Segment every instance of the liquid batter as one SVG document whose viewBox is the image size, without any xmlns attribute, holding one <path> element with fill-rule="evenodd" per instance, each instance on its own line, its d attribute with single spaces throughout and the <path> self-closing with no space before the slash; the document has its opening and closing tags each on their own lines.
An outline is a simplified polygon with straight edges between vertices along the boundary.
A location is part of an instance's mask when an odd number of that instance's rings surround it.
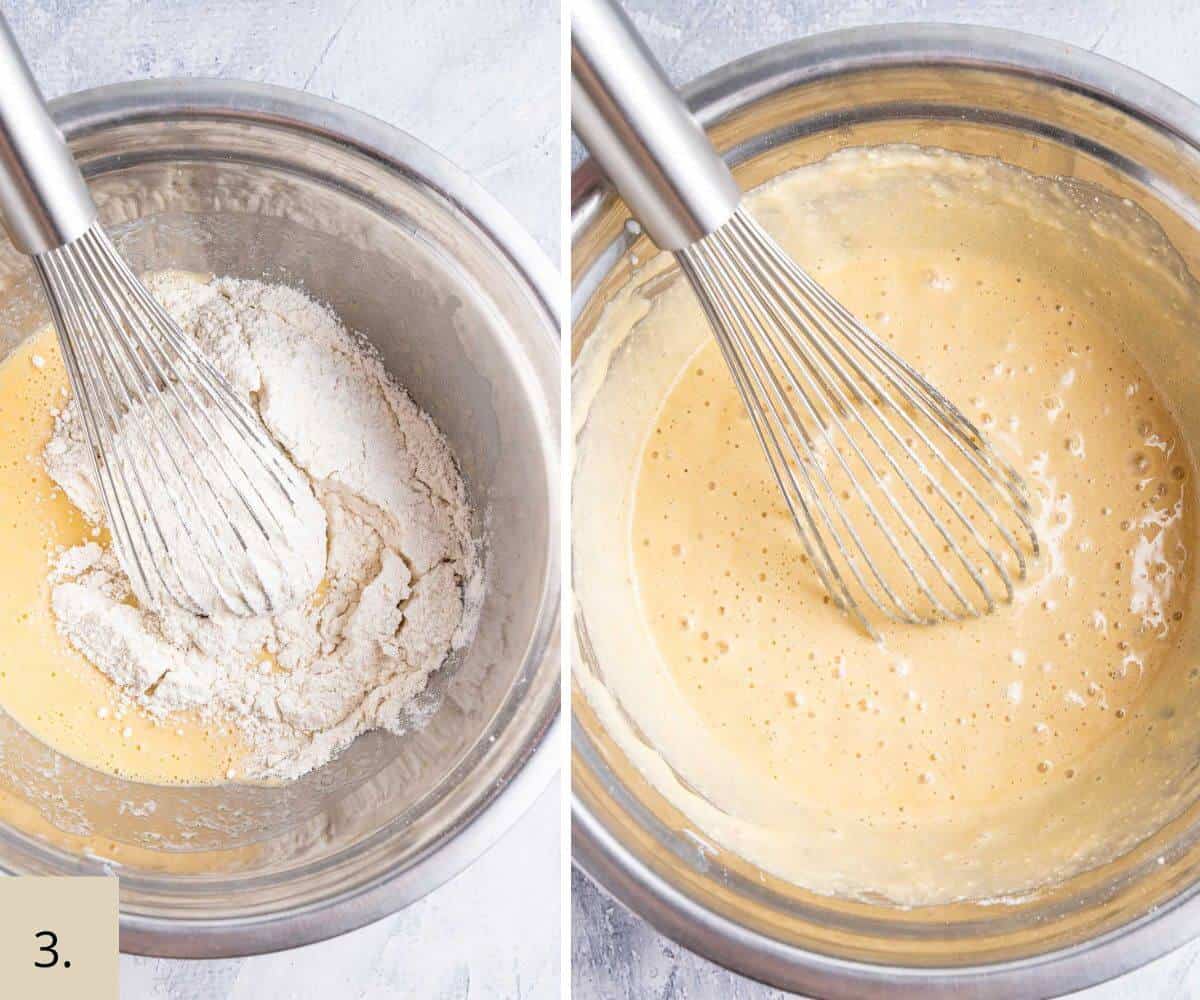
<svg viewBox="0 0 1200 1000">
<path fill-rule="evenodd" d="M 881 894 L 905 904 L 997 896 L 1044 884 L 1111 857 L 1154 829 L 1187 766 L 1176 708 L 1196 687 L 1190 562 L 1196 535 L 1189 442 L 1147 366 L 1144 331 L 1150 322 L 1200 336 L 1200 299 L 1152 223 L 1133 209 L 1078 186 L 1040 179 L 995 162 L 905 148 L 848 151 L 786 176 L 751 196 L 752 212 L 812 274 L 967 413 L 1027 479 L 1044 552 L 1012 604 L 987 618 L 934 627 L 890 626 L 877 644 L 832 607 L 810 566 L 726 368 L 689 288 L 661 265 L 637 276 L 608 306 L 575 390 L 581 396 L 575 586 L 600 668 L 580 680 L 623 750 L 702 832 L 777 875 L 824 893 Z"/>
<path fill-rule="evenodd" d="M 163 784 L 221 782 L 242 756 L 239 738 L 222 725 L 201 722 L 192 714 L 181 712 L 165 723 L 120 699 L 111 682 L 59 635 L 50 607 L 47 568 L 54 553 L 88 540 L 92 529 L 45 471 L 41 453 L 53 429 L 54 411 L 65 404 L 68 381 L 53 331 L 48 329 L 25 341 L 0 364 L 0 549 L 5 557 L 4 586 L 0 588 L 0 633 L 5 651 L 0 667 L 0 701 L 5 711 L 41 740 L 82 763 L 133 780 Z"/>
</svg>

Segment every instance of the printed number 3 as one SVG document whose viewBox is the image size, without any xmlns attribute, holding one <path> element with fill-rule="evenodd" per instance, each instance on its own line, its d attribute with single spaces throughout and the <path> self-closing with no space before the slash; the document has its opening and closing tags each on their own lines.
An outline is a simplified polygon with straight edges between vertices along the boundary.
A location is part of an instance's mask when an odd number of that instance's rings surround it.
<svg viewBox="0 0 1200 1000">
<path fill-rule="evenodd" d="M 36 940 L 44 937 L 49 939 L 49 943 L 42 946 L 38 951 L 48 953 L 49 957 L 49 961 L 35 961 L 34 965 L 38 968 L 50 968 L 56 966 L 59 960 L 59 956 L 56 948 L 58 941 L 56 934 L 50 931 L 41 931 L 34 935 Z"/>
</svg>

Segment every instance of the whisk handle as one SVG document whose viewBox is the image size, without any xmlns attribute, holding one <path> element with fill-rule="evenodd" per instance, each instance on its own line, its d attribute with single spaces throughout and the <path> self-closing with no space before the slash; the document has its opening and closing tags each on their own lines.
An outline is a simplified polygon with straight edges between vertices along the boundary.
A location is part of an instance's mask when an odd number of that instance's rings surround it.
<svg viewBox="0 0 1200 1000">
<path fill-rule="evenodd" d="M 738 205 L 742 193 L 732 175 L 622 10 L 613 0 L 573 0 L 571 24 L 572 58 L 572 125 L 652 239 L 662 250 L 684 249 L 725 223 Z"/>
<path fill-rule="evenodd" d="M 39 89 L 6 22 L 0 16 L 0 212 L 12 243 L 23 253 L 34 255 L 57 248 L 81 236 L 97 218 L 97 211 L 81 173 L 47 109 Z"/>
</svg>

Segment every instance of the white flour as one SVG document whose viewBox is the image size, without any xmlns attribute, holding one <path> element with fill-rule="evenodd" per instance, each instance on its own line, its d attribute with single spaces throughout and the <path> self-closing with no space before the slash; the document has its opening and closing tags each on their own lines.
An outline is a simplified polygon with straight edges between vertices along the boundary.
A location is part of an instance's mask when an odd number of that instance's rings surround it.
<svg viewBox="0 0 1200 1000">
<path fill-rule="evenodd" d="M 147 483 L 148 490 L 132 489 L 125 493 L 126 522 L 155 525 L 151 531 L 132 530 L 126 537 L 136 561 L 121 560 L 140 605 L 158 609 L 165 603 L 179 604 L 209 616 L 221 609 L 243 614 L 295 608 L 310 598 L 326 573 L 327 521 L 324 509 L 313 494 L 308 478 L 285 459 L 277 468 L 268 449 L 259 450 L 233 419 L 229 419 L 199 390 L 184 403 L 169 392 L 136 402 L 120 419 L 108 457 L 116 482 Z M 158 567 L 145 574 L 138 567 Z"/>
<path fill-rule="evenodd" d="M 188 708 L 235 722 L 250 750 L 243 777 L 288 779 L 317 767 L 369 728 L 400 728 L 404 710 L 451 651 L 472 639 L 483 588 L 464 487 L 444 438 L 431 421 L 388 376 L 376 356 L 343 328 L 330 312 L 292 289 L 255 282 L 164 274 L 149 280 L 152 291 L 234 385 L 252 400 L 269 431 L 309 479 L 327 518 L 326 588 L 298 608 L 271 617 L 197 617 L 177 608 L 155 613 L 127 603 L 131 588 L 112 551 L 91 543 L 64 552 L 52 570 L 52 605 L 61 633 L 128 697 L 159 717 Z M 62 411 L 44 455 L 47 470 L 89 520 L 99 524 L 102 514 L 77 409 L 73 402 Z"/>
</svg>

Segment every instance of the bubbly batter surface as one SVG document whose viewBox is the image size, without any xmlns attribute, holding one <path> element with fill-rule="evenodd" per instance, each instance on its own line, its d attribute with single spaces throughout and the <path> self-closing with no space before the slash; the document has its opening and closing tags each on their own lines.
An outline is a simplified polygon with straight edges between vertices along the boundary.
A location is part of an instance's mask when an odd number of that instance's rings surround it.
<svg viewBox="0 0 1200 1000">
<path fill-rule="evenodd" d="M 1001 895 L 1049 882 L 1108 857 L 1150 832 L 1185 766 L 1176 709 L 1196 692 L 1190 560 L 1194 551 L 1193 464 L 1187 437 L 1154 376 L 1146 345 L 1148 323 L 1180 330 L 1200 322 L 1196 294 L 1151 223 L 1126 204 L 992 162 L 906 148 L 849 151 L 786 176 L 751 197 L 751 210 L 822 283 L 969 414 L 1026 478 L 1034 497 L 1043 554 L 1012 606 L 984 619 L 929 628 L 892 625 L 877 645 L 832 608 L 811 569 L 723 361 L 687 285 L 655 273 L 637 275 L 600 320 L 606 379 L 581 427 L 577 522 L 576 585 L 601 672 L 582 681 L 596 703 L 614 699 L 623 711 L 604 716 L 627 752 L 701 831 L 776 874 L 818 891 L 881 894 L 909 903 Z M 621 533 L 621 556 L 600 554 Z M 603 477 L 621 484 L 592 499 Z"/>
</svg>

